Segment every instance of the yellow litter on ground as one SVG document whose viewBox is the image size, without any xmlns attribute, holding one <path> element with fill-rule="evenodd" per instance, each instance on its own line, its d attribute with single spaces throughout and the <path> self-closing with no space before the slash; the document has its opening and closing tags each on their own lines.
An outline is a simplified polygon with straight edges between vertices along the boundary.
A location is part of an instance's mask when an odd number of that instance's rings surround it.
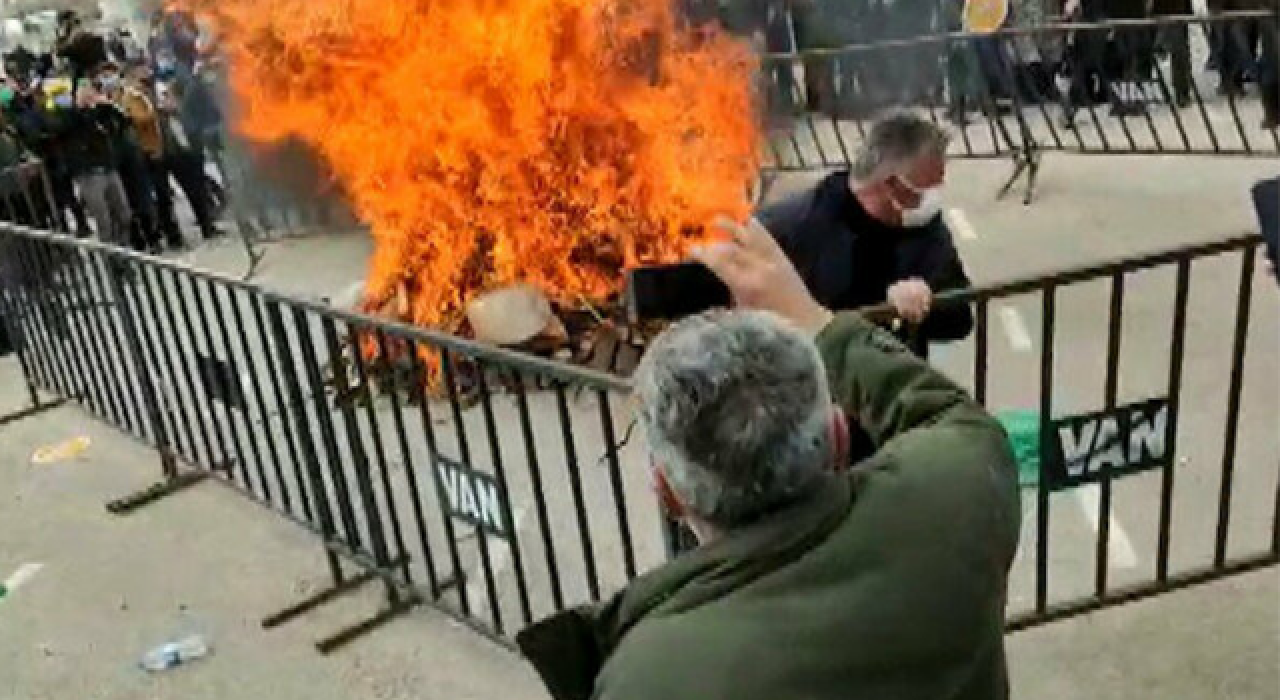
<svg viewBox="0 0 1280 700">
<path fill-rule="evenodd" d="M 88 450 L 91 444 L 90 437 L 81 435 L 57 444 L 39 448 L 32 454 L 31 463 L 39 465 L 46 465 L 77 458 Z"/>
</svg>

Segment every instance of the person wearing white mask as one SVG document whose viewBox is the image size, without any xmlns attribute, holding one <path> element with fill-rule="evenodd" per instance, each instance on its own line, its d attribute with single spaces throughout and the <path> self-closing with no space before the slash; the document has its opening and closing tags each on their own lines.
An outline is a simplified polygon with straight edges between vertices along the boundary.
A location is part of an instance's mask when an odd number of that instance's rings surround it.
<svg viewBox="0 0 1280 700">
<path fill-rule="evenodd" d="M 938 293 L 967 288 L 971 285 L 942 214 L 948 133 L 929 119 L 905 111 L 887 115 L 871 126 L 849 170 L 831 173 L 813 188 L 761 210 L 759 219 L 778 241 L 819 303 L 832 310 L 851 310 L 889 303 L 903 322 L 897 328 L 917 356 L 927 357 L 929 343 L 960 340 L 972 332 L 973 318 L 968 304 L 934 304 Z"/>
</svg>

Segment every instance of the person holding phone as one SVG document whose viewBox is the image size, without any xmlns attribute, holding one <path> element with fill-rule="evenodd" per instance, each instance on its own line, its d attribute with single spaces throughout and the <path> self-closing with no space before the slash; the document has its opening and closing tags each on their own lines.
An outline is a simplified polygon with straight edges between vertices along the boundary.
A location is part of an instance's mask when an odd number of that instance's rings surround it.
<svg viewBox="0 0 1280 700">
<path fill-rule="evenodd" d="M 637 421 L 649 447 L 653 485 L 666 513 L 694 531 L 698 547 L 632 581 L 623 591 L 600 604 L 563 611 L 520 632 L 516 640 L 556 700 L 647 700 L 661 698 L 732 700 L 891 698 L 895 700 L 1001 700 L 1009 696 L 1003 630 L 1008 572 L 1017 548 L 1021 518 L 1016 464 L 1000 424 L 959 387 L 856 313 L 834 314 L 814 299 L 773 238 L 758 224 L 723 223 L 733 238 L 696 255 L 727 285 L 738 309 L 705 312 L 676 323 L 651 344 L 634 378 Z M 880 448 L 874 455 L 849 467 L 844 415 L 856 415 Z"/>
<path fill-rule="evenodd" d="M 927 358 L 929 342 L 961 340 L 971 332 L 974 320 L 967 304 L 934 305 L 936 294 L 971 286 L 942 214 L 942 196 L 949 139 L 947 132 L 926 118 L 903 112 L 884 117 L 871 127 L 851 169 L 830 174 L 811 189 L 759 212 L 759 220 L 777 239 L 815 299 L 824 306 L 835 310 L 856 309 L 889 303 L 915 331 L 903 330 L 915 354 Z"/>
</svg>

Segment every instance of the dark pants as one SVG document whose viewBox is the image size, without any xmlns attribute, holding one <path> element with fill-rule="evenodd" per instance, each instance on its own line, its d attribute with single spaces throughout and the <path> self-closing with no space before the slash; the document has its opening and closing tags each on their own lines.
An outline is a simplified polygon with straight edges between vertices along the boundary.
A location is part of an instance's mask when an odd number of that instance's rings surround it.
<svg viewBox="0 0 1280 700">
<path fill-rule="evenodd" d="M 66 226 L 64 211 L 71 210 L 75 223 L 75 233 L 79 235 L 85 234 L 90 231 L 87 214 L 83 205 L 76 196 L 72 178 L 69 173 L 60 170 L 50 172 L 50 184 L 55 202 L 58 209 L 57 216 L 60 223 Z"/>
<path fill-rule="evenodd" d="M 1264 21 L 1261 32 L 1261 53 L 1258 65 L 1258 79 L 1267 125 L 1272 129 L 1280 119 L 1280 28 L 1275 21 Z"/>
<path fill-rule="evenodd" d="M 202 234 L 206 238 L 215 235 L 208 181 L 204 169 L 204 158 L 191 150 L 167 154 L 164 160 L 164 166 L 177 182 L 187 198 Z M 157 198 L 167 197 L 169 202 L 168 212 L 173 212 L 172 194 L 167 176 L 163 183 L 163 187 L 157 186 Z M 160 195 L 162 189 L 165 193 Z"/>
<path fill-rule="evenodd" d="M 1177 101 L 1184 104 L 1191 99 L 1191 66 L 1189 37 L 1187 25 L 1182 24 L 1164 26 L 1160 31 L 1160 40 L 1162 44 L 1170 53 L 1173 92 Z M 1161 79 L 1162 90 L 1165 81 Z"/>
<path fill-rule="evenodd" d="M 150 157 L 147 161 L 156 204 L 158 229 L 170 246 L 176 246 L 184 244 L 184 240 L 177 222 L 174 211 L 173 194 L 169 181 L 170 172 L 163 158 Z"/>
<path fill-rule="evenodd" d="M 130 225 L 130 246 L 140 249 L 159 243 L 156 212 L 149 171 L 141 153 L 123 159 L 118 171 L 132 214 Z"/>
</svg>

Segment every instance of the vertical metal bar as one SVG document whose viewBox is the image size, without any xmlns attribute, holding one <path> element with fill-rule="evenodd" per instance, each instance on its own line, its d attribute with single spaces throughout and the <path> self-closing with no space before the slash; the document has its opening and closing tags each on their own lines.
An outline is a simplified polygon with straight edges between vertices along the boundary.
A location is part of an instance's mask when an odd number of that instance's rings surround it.
<svg viewBox="0 0 1280 700">
<path fill-rule="evenodd" d="M 348 374 L 342 348 L 338 340 L 335 322 L 330 318 L 321 316 L 321 325 L 324 339 L 328 348 L 336 395 L 335 401 L 338 405 L 350 450 L 356 486 L 375 559 L 380 566 L 385 566 L 391 561 L 383 527 L 382 516 L 373 490 L 369 463 L 359 422 L 352 405 L 354 394 L 347 380 Z"/>
<path fill-rule="evenodd" d="M 1104 83 L 1109 88 L 1114 115 L 1117 119 L 1127 142 L 1130 153 L 1138 150 L 1133 134 L 1127 123 L 1127 102 L 1119 93 L 1119 88 L 1123 85 L 1125 76 L 1123 62 L 1121 68 L 1121 74 L 1118 81 L 1115 76 L 1107 77 L 1107 61 L 1103 60 L 1100 65 Z M 1127 41 L 1119 41 L 1120 49 L 1127 54 L 1129 46 Z M 1122 39 L 1125 30 L 1121 29 L 1116 34 L 1117 39 Z"/>
<path fill-rule="evenodd" d="M 348 544 L 357 549 L 362 548 L 363 539 L 357 524 L 332 417 L 327 399 L 309 323 L 304 311 L 297 308 L 291 308 L 309 389 L 326 454 L 329 472 L 335 490 L 340 518 L 344 528 Z M 280 358 L 281 363 L 291 362 L 292 353 L 281 353 Z"/>
<path fill-rule="evenodd" d="M 587 511 L 584 500 L 582 484 L 573 431 L 564 384 L 557 382 L 555 389 L 557 406 L 565 449 L 567 470 L 570 480 L 582 549 L 588 587 L 593 601 L 600 599 L 600 586 Z"/>
<path fill-rule="evenodd" d="M 1179 416 L 1181 384 L 1191 265 L 1189 257 L 1178 261 L 1177 270 L 1174 315 L 1170 356 L 1168 414 L 1166 426 L 1166 440 L 1167 458 L 1162 472 L 1161 501 L 1158 536 L 1157 561 L 1157 578 L 1160 583 L 1166 582 L 1168 577 L 1172 500 L 1174 485 L 1174 473 L 1177 457 L 1176 441 Z"/>
<path fill-rule="evenodd" d="M 1118 397 L 1119 367 L 1123 325 L 1124 292 L 1125 274 L 1117 271 L 1112 278 L 1108 331 L 1105 386 L 1104 391 L 1104 407 L 1109 414 L 1116 408 Z M 1095 555 L 1095 593 L 1099 598 L 1106 594 L 1109 563 L 1110 518 L 1112 507 L 1112 468 L 1108 465 L 1101 473 L 1099 519 L 1097 527 L 1098 538 Z"/>
<path fill-rule="evenodd" d="M 15 345 L 21 337 L 22 349 L 27 353 L 26 360 L 38 382 L 48 388 L 62 392 L 67 396 L 75 396 L 74 381 L 69 381 L 61 369 L 59 360 L 63 359 L 65 343 L 53 343 L 45 336 L 46 330 L 37 317 L 39 313 L 30 291 L 33 286 L 28 280 L 28 272 L 19 269 L 16 279 L 8 286 L 8 310 L 6 315 L 10 323 L 19 329 L 14 337 Z M 9 245 L 5 253 L 18 261 L 20 268 L 31 269 L 25 260 L 24 249 L 31 245 L 26 238 L 10 233 L 4 233 Z"/>
<path fill-rule="evenodd" d="M 43 285 L 32 282 L 26 277 L 33 268 L 25 249 L 30 245 L 27 239 L 14 235 L 12 239 L 12 248 L 7 252 L 20 260 L 20 265 L 29 272 L 23 272 L 23 279 L 14 283 L 9 289 L 12 306 L 18 311 L 12 318 L 21 320 L 23 328 L 23 341 L 34 350 L 32 360 L 43 383 L 49 383 L 53 376 L 54 356 L 63 354 L 53 348 L 66 343 L 58 343 L 52 340 L 51 335 L 39 318 L 41 311 L 38 300 L 34 299 L 33 287 L 37 293 Z"/>
<path fill-rule="evenodd" d="M 76 361 L 86 388 L 86 392 L 95 413 L 104 420 L 111 421 L 105 374 L 94 360 L 88 338 L 89 333 L 83 330 L 77 319 L 73 319 L 69 309 L 74 299 L 67 300 L 63 297 L 75 291 L 68 272 L 61 281 L 54 276 L 50 251 L 43 249 L 46 244 L 32 241 L 30 246 L 19 246 L 20 256 L 25 253 L 24 267 L 30 272 L 29 282 L 24 289 L 32 313 L 31 317 L 44 332 L 47 349 L 52 351 L 59 343 L 66 347 Z M 76 254 L 72 248 L 65 264 Z M 58 327 L 53 326 L 50 319 L 57 319 Z M 74 337 L 68 340 L 68 333 Z"/>
<path fill-rule="evenodd" d="M 1053 407 L 1054 349 L 1056 301 L 1056 286 L 1048 283 L 1042 290 L 1042 347 L 1040 377 L 1040 408 L 1041 444 L 1048 444 Z M 1037 530 L 1035 596 L 1035 609 L 1038 614 L 1047 613 L 1048 597 L 1048 580 L 1050 508 L 1050 495 L 1046 460 L 1041 459 L 1037 489 Z"/>
<path fill-rule="evenodd" d="M 1101 120 L 1098 118 L 1092 92 L 1086 96 L 1086 106 L 1099 137 L 1104 152 L 1111 152 L 1112 148 Z M 1090 67 L 1098 69 L 1099 77 L 1103 83 L 1104 88 L 1110 91 L 1110 84 L 1106 77 L 1104 68 L 1095 64 L 1094 59 L 1091 57 L 1086 59 Z M 1102 33 L 1096 29 L 1080 30 L 1086 34 L 1090 32 Z M 1090 46 L 1097 39 L 1089 38 Z"/>
<path fill-rule="evenodd" d="M 1242 251 L 1242 261 L 1235 329 L 1232 348 L 1232 363 L 1228 388 L 1227 409 L 1217 525 L 1215 538 L 1214 565 L 1218 569 L 1225 565 L 1228 546 L 1234 470 L 1238 438 L 1239 417 L 1242 391 L 1244 364 L 1247 346 L 1254 271 L 1255 249 L 1250 247 Z"/>
<path fill-rule="evenodd" d="M 824 168 L 831 168 L 831 164 L 822 146 L 813 116 L 807 113 L 804 118 L 819 156 L 819 160 Z"/>
<path fill-rule="evenodd" d="M 7 333 L 14 352 L 19 362 L 28 391 L 28 397 L 32 407 L 39 407 L 41 403 L 37 386 L 42 381 L 34 370 L 29 357 L 31 350 L 28 332 L 21 324 L 20 318 L 11 304 L 11 290 L 0 284 L 0 328 Z M 57 390 L 51 385 L 46 385 L 46 389 Z"/>
<path fill-rule="evenodd" d="M 351 354 L 361 388 L 359 393 L 364 402 L 370 433 L 370 440 L 373 446 L 375 461 L 378 471 L 397 555 L 402 563 L 402 571 L 406 583 L 412 584 L 413 580 L 410 568 L 410 560 L 397 507 L 394 500 L 386 454 L 375 404 L 375 396 L 373 380 L 367 370 L 360 341 L 362 332 L 356 327 L 349 326 Z M 392 394 L 396 390 L 392 386 Z"/>
<path fill-rule="evenodd" d="M 214 321 L 219 330 L 219 335 L 229 368 L 235 379 L 237 393 L 243 395 L 243 376 L 235 352 L 218 292 L 219 285 L 205 278 L 205 287 L 210 304 L 213 308 Z M 249 409 L 247 399 L 240 417 L 244 422 L 246 429 L 245 437 L 249 445 L 249 452 L 252 456 L 262 498 L 269 504 L 275 506 L 269 482 L 265 472 L 262 457 L 255 434 L 256 432 L 249 423 L 247 413 Z M 242 465 L 242 470 L 246 476 L 246 485 L 253 494 L 249 481 L 249 471 L 246 458 L 236 425 L 237 413 L 243 409 L 225 403 L 224 410 L 233 444 Z"/>
<path fill-rule="evenodd" d="M 308 523 L 313 521 L 312 499 L 327 499 L 327 495 L 322 492 L 309 494 L 303 474 L 305 467 L 298 444 L 301 439 L 310 439 L 309 435 L 295 438 L 294 428 L 289 425 L 290 407 L 281 384 L 282 362 L 278 362 L 277 358 L 289 357 L 289 362 L 293 361 L 286 348 L 271 351 L 271 342 L 264 319 L 262 309 L 263 301 L 261 295 L 255 294 L 249 298 L 250 308 L 259 334 L 259 338 L 265 357 L 278 412 L 293 473 L 294 481 L 303 513 Z M 271 428 L 268 415 L 264 409 L 264 429 L 270 434 Z M 301 403 L 293 402 L 294 409 L 302 412 L 305 420 L 305 411 Z M 282 485 L 282 490 L 287 491 Z"/>
<path fill-rule="evenodd" d="M 636 576 L 636 560 L 632 535 L 627 510 L 627 506 L 621 474 L 621 469 L 617 450 L 619 449 L 607 390 L 597 388 L 597 396 L 603 437 L 606 445 L 606 454 L 613 498 L 615 502 L 619 530 L 623 548 L 623 559 L 628 581 Z"/>
<path fill-rule="evenodd" d="M 1221 147 L 1214 129 L 1210 120 L 1204 100 L 1198 86 L 1198 82 L 1193 78 L 1190 82 L 1191 91 L 1203 124 L 1210 139 L 1210 142 L 1214 153 L 1221 153 Z M 1202 30 L 1205 32 L 1206 36 L 1213 37 L 1212 22 L 1205 22 L 1202 26 Z"/>
<path fill-rule="evenodd" d="M 38 270 L 35 295 L 34 318 L 43 330 L 50 351 L 57 356 L 63 356 L 65 363 L 77 373 L 81 391 L 86 399 L 86 405 L 97 405 L 96 414 L 105 419 L 107 414 L 105 384 L 99 394 L 99 383 L 105 380 L 92 364 L 86 337 L 87 331 L 78 323 L 73 324 L 69 308 L 71 302 L 65 298 L 71 285 L 66 281 L 67 275 L 60 281 L 55 277 L 53 266 L 45 269 L 40 262 L 31 263 L 28 257 L 28 263 Z M 58 251 L 58 257 L 69 258 L 74 252 L 70 250 L 63 251 L 58 247 L 42 242 L 40 246 L 32 245 L 32 257 L 36 257 L 34 250 L 48 245 L 48 249 L 43 252 L 51 259 L 54 251 Z M 50 327 L 50 318 L 56 320 L 56 326 Z M 49 316 L 50 311 L 57 316 Z"/>
<path fill-rule="evenodd" d="M 147 304 L 146 310 L 155 327 L 155 336 L 152 341 L 159 347 L 158 354 L 164 365 L 172 390 L 173 401 L 177 409 L 177 415 L 173 415 L 173 409 L 169 411 L 175 424 L 174 438 L 180 452 L 184 452 L 191 464 L 199 464 L 198 446 L 188 413 L 186 403 L 182 401 L 180 381 L 169 342 L 165 338 L 161 317 L 156 304 L 156 292 L 152 285 L 151 276 L 154 270 L 149 266 L 142 266 L 138 271 L 138 277 L 144 290 L 143 296 Z M 168 327 L 171 338 L 175 332 L 172 317 L 170 313 Z M 181 425 L 182 431 L 177 430 L 177 425 Z"/>
<path fill-rule="evenodd" d="M 91 309 L 94 303 L 93 296 L 88 285 L 85 281 L 86 274 L 80 267 L 88 264 L 82 256 L 89 256 L 85 252 L 77 250 L 74 255 L 77 263 L 70 266 L 74 271 L 69 272 L 70 282 L 67 287 L 75 294 L 82 309 L 81 313 L 88 319 L 89 348 L 93 358 L 94 367 L 102 378 L 111 420 L 117 427 L 128 430 L 127 413 L 122 404 L 117 374 L 113 366 L 106 360 L 108 353 L 103 349 L 102 340 L 105 335 L 96 315 Z"/>
<path fill-rule="evenodd" d="M 525 626 L 533 623 L 527 583 L 527 575 L 524 567 L 519 540 L 518 525 L 510 506 L 511 492 L 508 481 L 493 409 L 491 393 L 485 378 L 486 366 L 477 360 L 477 375 L 480 389 L 482 412 L 486 428 L 495 475 L 503 496 L 504 513 L 510 532 L 509 546 L 512 560 L 512 565 L 516 575 L 517 590 L 523 619 Z"/>
<path fill-rule="evenodd" d="M 974 378 L 975 400 L 984 407 L 987 403 L 988 387 L 989 344 L 989 299 L 984 296 L 976 299 L 975 330 Z"/>
<path fill-rule="evenodd" d="M 1055 148 L 1060 150 L 1064 147 L 1061 138 L 1045 105 L 1044 96 L 1032 85 L 1033 91 L 1037 93 L 1037 106 L 1044 122 L 1047 127 Z M 1023 53 L 1019 47 L 1019 40 L 1018 36 L 1012 36 L 1007 42 L 1014 57 L 1014 71 L 1016 71 L 1016 66 L 1029 65 L 1024 59 Z M 1025 83 L 1019 79 L 1019 75 L 1015 72 L 1008 78 L 1015 94 L 1019 93 L 1021 88 Z M 1010 69 L 1007 64 L 1001 64 L 1006 70 Z M 1029 124 L 1027 124 L 1028 134 L 1030 134 Z"/>
<path fill-rule="evenodd" d="M 203 402 L 199 400 L 187 352 L 180 336 L 180 329 L 177 323 L 173 308 L 173 293 L 159 269 L 154 269 L 156 286 L 164 296 L 162 305 L 165 321 L 174 350 L 177 354 L 176 366 L 182 368 L 182 377 L 184 381 L 201 442 L 195 442 L 196 431 L 190 427 L 187 410 L 187 402 L 183 400 L 178 374 L 171 366 L 171 373 L 174 383 L 175 402 L 190 435 L 192 448 L 191 455 L 193 463 L 199 464 L 199 457 L 196 447 L 203 446 L 208 468 L 212 469 L 218 466 L 218 461 L 214 455 L 213 446 L 208 434 L 202 406 Z M 156 295 L 149 292 L 148 299 L 149 311 L 158 318 Z M 170 344 L 166 343 L 162 345 L 168 358 Z"/>
<path fill-rule="evenodd" d="M 124 329 L 125 343 L 131 360 L 136 370 L 138 385 L 151 427 L 153 443 L 160 456 L 164 478 L 177 477 L 177 467 L 174 461 L 171 441 L 154 383 L 152 373 L 146 368 L 154 365 L 154 351 L 151 358 L 144 357 L 141 346 L 144 341 L 138 328 L 142 323 L 140 305 L 130 298 L 131 285 L 122 283 L 115 270 L 108 270 L 112 277 L 119 316 Z M 118 262 L 122 266 L 129 264 L 123 259 Z"/>
<path fill-rule="evenodd" d="M 471 456 L 457 388 L 457 378 L 450 351 L 441 349 L 441 364 L 444 380 L 446 384 L 460 449 L 464 463 L 471 469 Z M 501 608 L 498 599 L 494 574 L 486 534 L 480 526 L 476 524 L 474 531 L 480 556 L 491 616 L 495 630 L 501 635 L 504 630 Z"/>
<path fill-rule="evenodd" d="M 160 344 L 152 330 L 152 325 L 156 322 L 153 316 L 150 321 L 142 299 L 150 294 L 150 289 L 146 286 L 144 277 L 147 265 L 128 260 L 122 260 L 122 264 L 128 266 L 133 281 L 133 285 L 121 285 L 133 311 L 133 323 L 138 343 L 146 349 L 145 357 L 140 357 L 137 363 L 139 374 L 146 377 L 143 381 L 150 383 L 156 399 L 157 414 L 164 424 L 171 454 L 184 455 L 180 425 L 162 389 L 168 380 L 163 373 L 164 365 L 158 348 Z"/>
<path fill-rule="evenodd" d="M 408 439 L 404 417 L 399 398 L 399 387 L 394 385 L 388 393 L 390 407 L 410 493 L 415 525 L 422 549 L 432 599 L 438 599 L 440 595 L 440 584 L 428 535 L 416 471 Z M 376 332 L 376 342 L 379 355 L 389 365 L 394 361 L 385 333 L 379 328 Z M 410 380 L 421 383 L 425 382 L 425 378 L 415 373 Z"/>
<path fill-rule="evenodd" d="M 439 458 L 438 443 L 436 437 L 434 423 L 431 413 L 428 390 L 429 378 L 419 355 L 420 348 L 416 341 L 412 341 L 409 349 L 412 372 L 418 387 L 418 400 L 421 425 L 432 461 L 430 468 L 434 471 L 438 469 L 437 463 Z M 438 510 L 446 538 L 454 580 L 458 583 L 457 588 L 461 611 L 464 616 L 470 616 L 470 604 L 465 577 L 461 563 L 453 520 L 442 504 Z M 438 482 L 440 477 L 434 472 L 432 478 Z"/>
<path fill-rule="evenodd" d="M 1228 85 L 1225 92 L 1230 113 L 1245 153 L 1252 154 L 1253 150 L 1247 135 L 1236 104 L 1236 88 L 1232 85 Z M 1229 19 L 1224 24 L 1224 28 L 1228 33 L 1229 41 L 1237 46 L 1231 50 L 1233 54 L 1245 48 L 1236 40 L 1240 38 L 1243 29 L 1239 24 L 1239 20 Z M 1248 60 L 1252 62 L 1252 52 L 1250 48 Z M 1245 60 L 1242 56 L 1235 60 Z M 1225 57 L 1219 59 L 1225 61 Z"/>
<path fill-rule="evenodd" d="M 277 487 L 285 512 L 292 514 L 293 510 L 291 495 L 283 471 L 280 459 L 280 455 L 270 423 L 270 414 L 264 396 L 253 351 L 249 344 L 240 302 L 237 298 L 237 291 L 227 287 L 227 295 L 231 310 L 232 321 L 237 332 L 237 337 L 248 371 L 250 388 L 261 419 L 261 431 L 273 469 Z M 250 441 L 253 446 L 255 459 L 261 466 L 261 459 L 254 436 L 255 431 L 250 421 L 246 420 Z M 262 349 L 267 352 L 265 342 Z M 267 480 L 263 475 L 263 485 Z"/>
<path fill-rule="evenodd" d="M 98 253 L 89 261 L 93 284 L 103 297 L 103 305 L 96 307 L 107 309 L 101 313 L 103 326 L 108 330 L 104 339 L 104 344 L 112 356 L 122 389 L 122 402 L 136 418 L 135 434 L 147 440 L 146 425 L 145 398 L 140 401 L 138 396 L 140 375 L 144 369 L 141 364 L 134 366 L 131 362 L 132 354 L 126 355 L 121 341 L 116 314 L 122 317 L 125 312 L 120 305 L 123 298 L 122 284 L 119 279 L 120 267 L 107 253 Z M 105 276 L 110 282 L 104 280 L 101 267 L 106 267 Z"/>
<path fill-rule="evenodd" d="M 516 370 L 514 388 L 516 394 L 517 408 L 535 502 L 554 607 L 556 611 L 564 610 L 564 599 L 563 590 L 548 513 L 541 471 L 524 382 L 524 374 Z"/>
<path fill-rule="evenodd" d="M 1183 145 L 1183 152 L 1189 153 L 1191 149 L 1191 144 L 1180 114 L 1181 108 L 1178 104 L 1176 95 L 1171 101 L 1169 97 L 1172 93 L 1170 86 L 1170 82 L 1166 80 L 1159 60 L 1154 60 L 1152 63 L 1163 94 L 1167 102 L 1181 141 Z M 1184 25 L 1180 30 L 1185 32 L 1188 28 Z M 1185 40 L 1189 43 L 1190 39 L 1188 34 Z M 1174 25 L 1165 25 L 1166 29 Z M 1190 82 L 1195 82 L 1193 75 Z"/>
<path fill-rule="evenodd" d="M 218 427 L 218 420 L 207 397 L 202 395 L 191 368 L 191 364 L 198 353 L 198 344 L 190 312 L 182 288 L 182 279 L 174 270 L 168 269 L 168 274 L 170 297 L 171 302 L 176 302 L 186 337 L 187 356 L 183 365 L 191 398 L 196 404 L 193 408 L 199 420 L 200 429 L 210 460 L 209 469 L 230 471 L 231 456 L 223 440 L 222 434 Z M 217 457 L 214 456 L 214 443 L 215 439 L 218 447 Z M 166 313 L 172 314 L 167 307 Z M 213 440 L 209 439 L 212 432 Z"/>
<path fill-rule="evenodd" d="M 209 413 L 213 419 L 216 433 L 221 441 L 225 435 L 230 437 L 229 445 L 234 454 L 227 453 L 227 442 L 221 443 L 225 458 L 236 460 L 236 468 L 230 473 L 238 473 L 240 481 L 250 495 L 254 493 L 246 458 L 240 442 L 231 407 L 220 401 L 215 401 L 209 394 L 209 389 L 206 385 L 205 392 L 209 399 Z M 209 359 L 218 360 L 218 354 L 204 302 L 196 278 L 188 276 L 187 281 Z M 220 420 L 216 404 L 222 404 L 222 415 L 226 422 Z"/>
<path fill-rule="evenodd" d="M 830 116 L 831 124 L 836 137 L 841 157 L 840 166 L 848 167 L 852 165 L 852 160 L 848 146 L 842 132 L 838 116 L 839 112 L 838 106 Z"/>
<path fill-rule="evenodd" d="M 282 421 L 287 420 L 285 415 L 291 415 L 295 420 L 303 467 L 308 479 L 320 530 L 327 542 L 339 539 L 321 469 L 319 458 L 311 434 L 311 426 L 306 413 L 304 396 L 279 306 L 276 302 L 266 301 L 266 311 L 275 341 L 275 352 L 280 359 L 279 364 L 285 385 L 289 393 L 289 405 L 294 409 L 286 413 L 282 411 Z M 331 574 L 336 583 L 343 580 L 342 570 L 336 555 L 326 547 L 326 554 Z M 255 304 L 255 314 L 258 308 Z"/>
</svg>

